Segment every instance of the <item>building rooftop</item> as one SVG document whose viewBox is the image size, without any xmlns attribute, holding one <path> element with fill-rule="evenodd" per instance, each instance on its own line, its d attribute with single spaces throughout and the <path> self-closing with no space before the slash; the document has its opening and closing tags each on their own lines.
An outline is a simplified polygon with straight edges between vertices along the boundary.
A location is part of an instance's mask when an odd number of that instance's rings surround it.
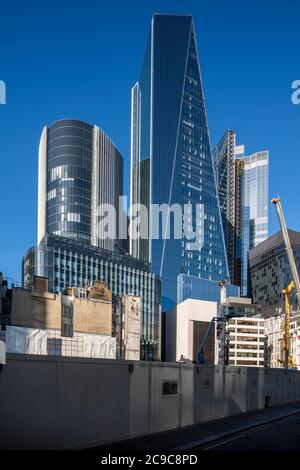
<svg viewBox="0 0 300 470">
<path fill-rule="evenodd" d="M 281 230 L 280 230 L 274 234 L 249 251 L 249 260 L 252 260 L 263 255 L 265 253 L 282 244 L 283 242 L 283 238 Z M 288 229 L 290 240 L 292 245 L 300 245 L 300 233 L 294 230 Z"/>
<path fill-rule="evenodd" d="M 64 237 L 47 233 L 40 243 L 39 247 L 34 246 L 27 250 L 25 257 L 29 253 L 36 250 L 43 250 L 43 249 L 51 251 L 55 248 L 66 249 L 66 250 L 76 252 L 76 251 L 83 252 L 87 255 L 105 259 L 117 263 L 132 267 L 141 271 L 151 272 L 151 264 L 140 260 L 128 254 L 118 253 L 107 250 L 106 249 L 90 245 L 79 241 Z"/>
<path fill-rule="evenodd" d="M 243 304 L 252 305 L 252 300 L 251 298 L 243 297 L 238 297 L 230 296 L 226 299 L 228 303 Z"/>
</svg>

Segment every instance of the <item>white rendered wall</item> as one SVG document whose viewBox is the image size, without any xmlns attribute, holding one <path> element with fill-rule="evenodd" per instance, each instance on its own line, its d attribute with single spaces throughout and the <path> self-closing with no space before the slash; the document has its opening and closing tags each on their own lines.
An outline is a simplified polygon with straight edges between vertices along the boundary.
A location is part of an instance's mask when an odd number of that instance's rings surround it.
<svg viewBox="0 0 300 470">
<path fill-rule="evenodd" d="M 182 358 L 193 360 L 193 322 L 195 321 L 210 322 L 217 314 L 217 302 L 204 301 L 192 299 L 188 299 L 166 312 L 166 361 L 177 361 Z"/>
</svg>

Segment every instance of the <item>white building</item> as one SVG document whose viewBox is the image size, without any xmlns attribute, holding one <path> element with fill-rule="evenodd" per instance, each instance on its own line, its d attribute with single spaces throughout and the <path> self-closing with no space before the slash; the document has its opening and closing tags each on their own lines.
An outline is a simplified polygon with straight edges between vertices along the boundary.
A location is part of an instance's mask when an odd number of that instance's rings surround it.
<svg viewBox="0 0 300 470">
<path fill-rule="evenodd" d="M 197 357 L 197 352 L 212 319 L 218 315 L 218 304 L 215 302 L 188 299 L 166 312 L 166 361 L 170 362 L 179 361 L 196 361 Z M 229 365 L 244 366 L 261 367 L 265 365 L 265 349 L 266 339 L 265 334 L 264 319 L 257 316 L 252 316 L 257 306 L 253 305 L 249 299 L 231 298 L 229 311 L 235 310 L 240 316 L 244 311 L 246 316 L 233 317 L 229 319 L 226 325 L 227 339 L 229 348 L 228 353 Z M 219 360 L 219 354 L 220 340 L 215 323 L 207 339 L 204 351 L 205 363 L 210 364 L 218 364 Z M 246 313 L 249 309 L 249 317 Z"/>
<path fill-rule="evenodd" d="M 192 299 L 188 299 L 166 312 L 166 361 L 171 362 L 183 360 L 191 361 L 195 360 L 200 343 L 211 321 L 217 314 L 217 302 L 212 302 Z M 215 363 L 215 333 L 213 328 L 209 336 L 206 349 L 205 350 L 207 363 Z"/>
<path fill-rule="evenodd" d="M 280 315 L 278 316 L 269 318 L 265 320 L 265 331 L 267 336 L 270 360 L 270 367 L 275 368 L 279 368 L 284 366 L 283 359 L 284 361 L 284 337 L 285 319 L 285 315 Z M 295 312 L 291 314 L 290 329 L 290 354 L 295 362 L 299 371 L 300 369 L 300 312 Z"/>
<path fill-rule="evenodd" d="M 236 317 L 229 320 L 227 325 L 227 329 L 229 344 L 229 365 L 260 367 L 264 366 L 265 348 L 266 341 L 264 319 L 259 317 Z"/>
</svg>

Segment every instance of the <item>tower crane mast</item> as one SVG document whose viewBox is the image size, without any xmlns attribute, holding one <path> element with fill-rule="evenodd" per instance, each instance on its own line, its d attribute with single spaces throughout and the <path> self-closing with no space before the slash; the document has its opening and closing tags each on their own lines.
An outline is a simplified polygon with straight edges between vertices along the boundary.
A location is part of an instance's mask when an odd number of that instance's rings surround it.
<svg viewBox="0 0 300 470">
<path fill-rule="evenodd" d="M 289 284 L 286 289 L 282 290 L 285 297 L 285 319 L 284 342 L 285 360 L 279 362 L 285 362 L 286 368 L 292 367 L 292 368 L 296 367 L 295 362 L 290 355 L 290 325 L 291 303 L 291 298 L 290 298 L 292 290 L 294 287 L 298 305 L 300 308 L 300 284 L 298 272 L 287 228 L 281 204 L 280 198 L 278 197 L 272 199 L 272 203 L 275 205 L 277 212 L 282 233 L 284 242 L 285 248 L 287 255 L 292 276 L 292 280 Z"/>
<path fill-rule="evenodd" d="M 300 284 L 299 277 L 294 256 L 285 220 L 281 204 L 280 198 L 278 197 L 272 199 L 272 203 L 275 205 L 277 212 L 280 224 L 284 242 L 285 248 L 287 255 L 292 275 L 292 280 L 294 281 L 294 285 L 297 301 L 300 308 Z"/>
</svg>

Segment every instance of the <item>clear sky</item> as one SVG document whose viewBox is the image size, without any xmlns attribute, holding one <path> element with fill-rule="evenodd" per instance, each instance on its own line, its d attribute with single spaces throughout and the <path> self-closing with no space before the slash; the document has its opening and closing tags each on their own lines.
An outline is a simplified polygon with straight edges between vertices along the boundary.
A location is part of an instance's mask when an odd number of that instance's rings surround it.
<svg viewBox="0 0 300 470">
<path fill-rule="evenodd" d="M 270 153 L 270 197 L 278 193 L 282 199 L 288 226 L 300 231 L 299 199 L 300 177 L 300 105 L 296 106 L 291 103 L 291 83 L 300 77 L 300 59 L 299 38 L 300 0 L 146 0 L 91 0 L 81 1 L 53 0 L 49 3 L 40 1 L 11 1 L 2 2 L 0 9 L 0 79 L 7 83 L 7 105 L 0 105 L 0 268 L 6 276 L 21 281 L 21 259 L 27 248 L 36 243 L 37 208 L 37 153 L 40 134 L 43 126 L 63 117 L 78 118 L 100 126 L 118 146 L 125 159 L 125 190 L 129 188 L 130 125 L 130 90 L 138 77 L 151 19 L 152 13 L 191 13 L 194 18 L 203 79 L 211 140 L 214 145 L 229 127 L 237 132 L 237 144 L 246 144 L 246 153 L 268 149 Z M 270 232 L 277 231 L 278 223 L 274 209 L 270 208 Z"/>
</svg>

